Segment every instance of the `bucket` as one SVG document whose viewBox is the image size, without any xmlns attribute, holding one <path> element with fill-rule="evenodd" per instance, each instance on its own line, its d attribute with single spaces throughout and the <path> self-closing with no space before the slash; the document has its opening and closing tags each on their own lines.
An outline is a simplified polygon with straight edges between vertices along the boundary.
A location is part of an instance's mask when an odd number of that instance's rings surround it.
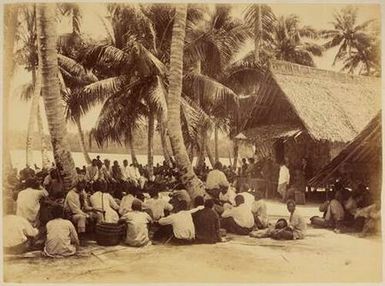
<svg viewBox="0 0 385 286">
<path fill-rule="evenodd" d="M 111 246 L 118 245 L 122 239 L 125 233 L 125 225 L 123 224 L 111 223 L 98 223 L 96 226 L 96 241 L 98 245 L 107 246 Z"/>
</svg>

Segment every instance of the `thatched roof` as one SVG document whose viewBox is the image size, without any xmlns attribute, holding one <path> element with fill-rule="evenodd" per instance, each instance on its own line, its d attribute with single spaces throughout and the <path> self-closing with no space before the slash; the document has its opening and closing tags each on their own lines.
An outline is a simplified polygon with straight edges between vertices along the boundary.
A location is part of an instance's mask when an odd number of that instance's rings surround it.
<svg viewBox="0 0 385 286">
<path fill-rule="evenodd" d="M 309 184 L 313 186 L 323 186 L 333 181 L 340 176 L 346 166 L 353 168 L 357 176 L 361 175 L 366 176 L 368 175 L 373 176 L 372 172 L 381 172 L 382 139 L 381 124 L 381 112 L 370 121 L 370 122 L 358 136 L 350 143 L 328 164 L 319 171 L 316 176 L 309 181 Z"/>
<path fill-rule="evenodd" d="M 350 141 L 358 134 L 380 109 L 381 103 L 381 82 L 379 78 L 356 76 L 308 67 L 281 61 L 272 61 L 270 65 L 270 72 L 266 73 L 265 78 L 255 97 L 253 109 L 243 126 L 243 130 L 265 125 L 291 122 L 302 125 L 314 139 L 344 142 Z"/>
<path fill-rule="evenodd" d="M 246 140 L 255 142 L 259 143 L 263 143 L 267 141 L 274 140 L 280 138 L 290 137 L 301 133 L 304 129 L 300 126 L 295 124 L 274 124 L 272 125 L 267 125 L 255 128 L 245 130 L 237 135 L 234 139 L 242 140 Z"/>
</svg>

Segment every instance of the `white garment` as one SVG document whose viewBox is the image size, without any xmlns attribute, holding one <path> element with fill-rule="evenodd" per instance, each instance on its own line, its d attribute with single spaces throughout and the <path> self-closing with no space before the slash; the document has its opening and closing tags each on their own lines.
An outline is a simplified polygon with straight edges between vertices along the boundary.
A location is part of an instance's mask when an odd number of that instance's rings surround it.
<svg viewBox="0 0 385 286">
<path fill-rule="evenodd" d="M 35 224 L 37 219 L 37 215 L 40 209 L 40 199 L 49 195 L 46 189 L 40 190 L 29 188 L 19 192 L 17 199 L 17 206 L 16 215 L 23 217 L 29 221 L 33 225 Z"/>
<path fill-rule="evenodd" d="M 206 181 L 206 188 L 210 190 L 215 189 L 217 189 L 221 187 L 228 187 L 229 185 L 229 183 L 227 179 L 225 174 L 222 171 L 214 169 L 208 173 Z"/>
<path fill-rule="evenodd" d="M 152 216 L 154 220 L 158 220 L 162 217 L 164 217 L 164 211 L 166 210 L 170 211 L 174 208 L 173 207 L 171 204 L 164 200 L 160 198 L 154 199 L 156 198 L 151 198 L 147 200 L 146 200 L 142 207 L 145 209 L 150 209 L 152 212 Z"/>
<path fill-rule="evenodd" d="M 254 215 L 258 217 L 263 226 L 267 227 L 268 223 L 267 208 L 265 201 L 263 199 L 259 199 L 261 200 L 254 201 L 251 210 Z"/>
<path fill-rule="evenodd" d="M 127 176 L 131 179 L 136 181 L 140 181 L 139 180 L 141 176 L 139 172 L 139 169 L 133 166 L 129 166 L 128 168 L 127 166 Z"/>
<path fill-rule="evenodd" d="M 132 246 L 141 246 L 145 245 L 150 242 L 147 224 L 153 221 L 147 213 L 138 211 L 132 211 L 134 212 L 129 212 L 124 215 L 121 219 L 126 221 L 127 225 L 127 231 L 126 236 L 125 243 Z"/>
<path fill-rule="evenodd" d="M 195 228 L 193 222 L 191 213 L 188 211 L 181 211 L 175 214 L 172 214 L 159 220 L 159 224 L 164 225 L 172 225 L 173 229 L 174 236 L 179 239 L 182 239 L 191 240 L 195 238 Z"/>
<path fill-rule="evenodd" d="M 220 201 L 227 201 L 231 203 L 233 205 L 235 205 L 235 200 L 236 194 L 235 189 L 234 189 L 231 187 L 230 186 L 225 194 L 219 193 L 219 197 Z"/>
<path fill-rule="evenodd" d="M 252 213 L 248 206 L 246 204 L 242 204 L 240 205 L 226 210 L 222 213 L 222 217 L 224 218 L 229 217 L 233 217 L 234 221 L 240 226 L 246 228 L 250 228 L 254 226 L 254 218 Z"/>
<path fill-rule="evenodd" d="M 54 257 L 70 256 L 76 253 L 76 247 L 79 243 L 78 236 L 74 226 L 71 221 L 60 218 L 54 219 L 48 222 L 46 226 L 47 230 L 47 238 L 45 243 L 44 252 L 47 256 Z"/>
<path fill-rule="evenodd" d="M 132 211 L 132 204 L 134 200 L 138 200 L 131 194 L 127 194 L 127 195 L 123 197 L 120 203 L 119 210 L 119 214 L 122 215 L 126 214 L 128 212 Z"/>
<path fill-rule="evenodd" d="M 199 206 L 194 208 L 188 211 L 191 213 L 192 214 L 200 210 L 204 209 L 204 206 L 202 205 Z"/>
<path fill-rule="evenodd" d="M 8 215 L 4 217 L 3 222 L 4 243 L 4 247 L 11 247 L 19 245 L 28 240 L 27 236 L 33 237 L 38 234 L 38 229 L 32 227 L 32 226 L 24 217 L 13 215 Z"/>
<path fill-rule="evenodd" d="M 290 178 L 289 169 L 284 165 L 280 167 L 279 176 L 278 185 L 285 183 L 289 184 Z"/>
<path fill-rule="evenodd" d="M 123 180 L 127 180 L 129 177 L 129 166 L 122 166 L 121 169 L 122 174 L 122 178 Z"/>
<path fill-rule="evenodd" d="M 90 197 L 90 202 L 92 207 L 99 210 L 104 210 L 105 212 L 104 218 L 104 222 L 111 223 L 117 223 L 119 219 L 119 215 L 118 215 L 117 211 L 119 208 L 119 206 L 115 201 L 112 196 L 108 193 L 103 193 L 99 191 L 95 193 Z M 98 215 L 100 214 L 101 219 L 103 217 L 102 213 L 98 213 Z"/>
<path fill-rule="evenodd" d="M 253 204 L 255 200 L 255 198 L 253 194 L 246 192 L 241 192 L 243 193 L 239 193 L 239 195 L 243 196 L 245 204 L 250 208 L 251 211 Z"/>
</svg>

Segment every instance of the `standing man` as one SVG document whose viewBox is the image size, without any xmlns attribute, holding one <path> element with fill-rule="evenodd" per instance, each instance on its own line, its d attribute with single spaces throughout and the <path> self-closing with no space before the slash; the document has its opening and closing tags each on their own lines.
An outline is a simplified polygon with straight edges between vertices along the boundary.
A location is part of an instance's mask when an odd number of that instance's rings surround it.
<svg viewBox="0 0 385 286">
<path fill-rule="evenodd" d="M 287 196 L 287 188 L 289 184 L 290 180 L 290 175 L 289 170 L 287 166 L 287 158 L 285 158 L 285 159 L 281 164 L 281 165 L 279 173 L 278 185 L 277 192 L 281 195 L 282 199 L 282 202 L 286 202 Z"/>
</svg>

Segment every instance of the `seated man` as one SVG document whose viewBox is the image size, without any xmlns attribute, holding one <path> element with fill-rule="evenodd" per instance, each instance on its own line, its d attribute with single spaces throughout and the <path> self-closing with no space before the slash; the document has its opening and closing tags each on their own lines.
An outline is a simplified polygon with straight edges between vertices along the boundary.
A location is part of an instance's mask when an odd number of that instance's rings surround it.
<svg viewBox="0 0 385 286">
<path fill-rule="evenodd" d="M 201 243 L 213 244 L 217 242 L 221 241 L 219 230 L 220 226 L 219 216 L 217 214 L 213 209 L 214 205 L 214 201 L 211 199 L 209 199 L 204 202 L 204 208 L 196 211 L 192 215 L 193 220 L 195 228 L 196 242 Z"/>
<path fill-rule="evenodd" d="M 119 210 L 120 211 L 118 211 L 120 215 L 123 215 L 128 212 L 132 211 L 132 204 L 134 200 L 137 200 L 136 197 L 135 197 L 138 192 L 137 188 L 129 183 L 128 182 L 124 182 L 123 184 L 124 192 L 125 194 L 120 203 Z"/>
<path fill-rule="evenodd" d="M 74 222 L 77 227 L 78 234 L 80 239 L 82 240 L 84 235 L 86 231 L 86 223 L 88 218 L 91 218 L 90 212 L 94 210 L 88 205 L 86 198 L 87 194 L 85 192 L 86 182 L 82 178 L 78 178 L 75 188 L 71 189 L 67 194 L 66 198 L 64 202 L 64 210 L 68 215 L 69 218 Z"/>
<path fill-rule="evenodd" d="M 335 194 L 335 198 L 329 202 L 327 201 L 320 207 L 320 211 L 324 211 L 324 217 L 322 218 L 315 216 L 310 219 L 312 225 L 325 228 L 332 228 L 339 232 L 342 225 L 344 219 L 345 213 L 344 209 L 342 205 L 343 197 L 342 193 L 339 191 Z"/>
<path fill-rule="evenodd" d="M 221 171 L 222 167 L 222 165 L 220 162 L 216 162 L 214 166 L 214 169 L 208 173 L 206 181 L 206 189 L 210 191 L 211 190 L 215 190 L 224 188 L 225 189 L 229 188 L 229 183 L 227 179 L 225 174 Z"/>
<path fill-rule="evenodd" d="M 224 211 L 222 214 L 221 227 L 225 229 L 229 232 L 242 235 L 246 235 L 250 233 L 254 225 L 254 218 L 252 213 L 249 207 L 244 203 L 244 197 L 238 194 L 235 198 L 236 207 L 233 207 Z"/>
<path fill-rule="evenodd" d="M 119 218 L 117 211 L 119 209 L 119 205 L 115 201 L 111 195 L 107 191 L 107 187 L 106 182 L 98 181 L 93 184 L 93 189 L 95 192 L 90 198 L 90 202 L 93 209 L 97 211 L 97 222 L 116 223 L 118 222 Z"/>
<path fill-rule="evenodd" d="M 306 223 L 304 219 L 298 212 L 296 209 L 296 205 L 294 200 L 288 200 L 287 203 L 287 208 L 290 214 L 289 223 L 288 227 L 283 228 L 276 232 L 274 232 L 270 235 L 273 239 L 284 240 L 290 240 L 303 239 L 305 236 L 306 227 Z"/>
<path fill-rule="evenodd" d="M 53 219 L 48 222 L 46 226 L 47 228 L 47 238 L 45 244 L 44 250 L 44 254 L 50 257 L 63 257 L 70 256 L 75 254 L 79 246 L 79 241 L 77 233 L 74 227 L 70 220 L 63 219 L 63 208 L 60 206 L 55 206 L 52 210 L 52 215 Z"/>
<path fill-rule="evenodd" d="M 262 193 L 258 191 L 254 193 L 255 199 L 252 205 L 251 211 L 252 211 L 254 217 L 255 225 L 258 229 L 264 229 L 268 227 L 268 220 L 266 203 L 265 202 L 262 198 Z"/>
<path fill-rule="evenodd" d="M 30 178 L 26 180 L 26 189 L 25 189 L 18 193 L 16 204 L 17 206 L 16 215 L 23 217 L 29 221 L 33 226 L 37 226 L 38 222 L 37 218 L 40 208 L 40 200 L 44 197 L 48 197 L 48 192 L 40 187 L 39 182 L 34 178 Z"/>
<path fill-rule="evenodd" d="M 8 214 L 4 217 L 3 221 L 3 225 L 4 241 L 3 239 L 4 247 L 4 253 L 9 254 L 20 254 L 25 252 L 29 250 L 32 243 L 32 238 L 38 236 L 38 229 L 32 227 L 31 223 L 23 217 L 11 214 L 9 209 Z"/>
<path fill-rule="evenodd" d="M 159 224 L 165 226 L 172 226 L 170 227 L 164 227 L 159 229 L 158 232 L 163 232 L 166 236 L 170 236 L 172 233 L 174 237 L 173 241 L 179 243 L 191 243 L 195 238 L 195 229 L 190 211 L 187 210 L 187 204 L 185 201 L 181 201 L 179 206 L 181 210 L 178 213 L 172 214 L 166 217 L 159 219 Z"/>
<path fill-rule="evenodd" d="M 143 206 L 143 208 L 152 210 L 151 211 L 153 220 L 156 221 L 165 216 L 165 211 L 171 211 L 173 208 L 173 206 L 165 200 L 159 197 L 159 192 L 155 190 L 154 190 L 150 192 L 150 194 L 151 198 L 147 200 L 146 201 Z"/>
<path fill-rule="evenodd" d="M 120 218 L 120 221 L 123 221 L 127 223 L 127 229 L 125 243 L 131 246 L 139 247 L 144 246 L 151 243 L 149 237 L 148 224 L 152 222 L 152 218 L 147 213 L 142 211 L 142 203 L 136 199 L 132 204 L 132 211 L 127 213 Z"/>
</svg>

